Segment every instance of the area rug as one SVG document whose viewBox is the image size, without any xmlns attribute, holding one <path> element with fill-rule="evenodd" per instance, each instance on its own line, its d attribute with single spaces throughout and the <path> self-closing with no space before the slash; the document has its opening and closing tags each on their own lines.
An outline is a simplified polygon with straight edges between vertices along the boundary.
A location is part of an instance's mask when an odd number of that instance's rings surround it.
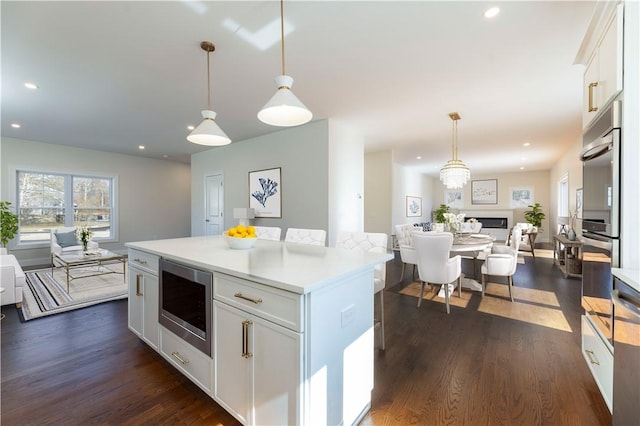
<svg viewBox="0 0 640 426">
<path fill-rule="evenodd" d="M 53 276 L 50 268 L 25 272 L 26 278 L 26 285 L 23 291 L 23 300 L 22 307 L 19 311 L 20 319 L 24 321 L 81 308 L 109 301 L 128 298 L 128 287 L 126 282 L 126 276 L 122 276 L 122 264 L 115 264 L 108 267 L 118 273 L 78 278 L 71 280 L 67 293 L 66 272 L 64 268 L 54 269 Z M 105 267 L 95 267 L 84 269 L 72 269 L 73 276 L 91 275 L 100 272 L 106 272 Z"/>
</svg>

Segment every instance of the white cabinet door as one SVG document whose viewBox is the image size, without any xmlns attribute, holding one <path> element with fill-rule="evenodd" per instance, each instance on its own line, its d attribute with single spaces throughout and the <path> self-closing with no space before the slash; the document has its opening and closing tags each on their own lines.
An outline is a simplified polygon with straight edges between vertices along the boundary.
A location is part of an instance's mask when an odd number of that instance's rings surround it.
<svg viewBox="0 0 640 426">
<path fill-rule="evenodd" d="M 261 425 L 266 424 L 281 425 L 301 423 L 301 390 L 299 385 L 302 381 L 301 346 L 302 342 L 301 335 L 271 322 L 214 300 L 215 348 L 214 362 L 215 366 L 215 399 L 243 423 Z"/>
<path fill-rule="evenodd" d="M 621 13 L 615 15 L 602 40 L 599 49 L 599 86 L 598 84 L 599 107 L 603 106 L 618 93 L 622 90 L 622 54 L 622 33 L 621 22 L 622 18 Z"/>
<path fill-rule="evenodd" d="M 156 350 L 158 347 L 159 328 L 158 323 L 158 296 L 159 292 L 158 283 L 158 277 L 135 267 L 129 267 L 129 297 L 128 304 L 129 328 L 151 346 Z"/>
<path fill-rule="evenodd" d="M 259 318 L 254 318 L 252 326 L 252 340 L 249 350 L 253 355 L 253 400 L 254 412 L 252 418 L 252 423 L 258 425 L 288 425 L 301 424 L 301 397 L 299 384 L 303 383 L 301 366 L 302 340 L 300 334 Z"/>
<path fill-rule="evenodd" d="M 587 126 L 596 115 L 598 111 L 599 99 L 598 93 L 599 93 L 598 87 L 600 83 L 599 80 L 599 57 L 597 49 L 587 67 L 584 74 L 583 101 L 583 128 L 587 127 Z"/>
<path fill-rule="evenodd" d="M 248 424 L 248 419 L 250 408 L 250 377 L 251 359 L 243 356 L 247 343 L 245 339 L 248 327 L 243 323 L 248 320 L 248 315 L 238 310 L 214 300 L 214 354 L 215 376 L 214 399 L 244 424 Z"/>
</svg>

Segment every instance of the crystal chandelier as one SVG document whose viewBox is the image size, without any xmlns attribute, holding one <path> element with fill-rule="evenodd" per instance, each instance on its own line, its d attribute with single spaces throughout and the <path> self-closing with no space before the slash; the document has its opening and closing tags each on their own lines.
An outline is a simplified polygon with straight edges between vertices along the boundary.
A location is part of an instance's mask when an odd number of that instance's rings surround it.
<svg viewBox="0 0 640 426">
<path fill-rule="evenodd" d="M 453 112 L 448 115 L 453 121 L 453 132 L 452 155 L 452 159 L 447 162 L 442 168 L 440 172 L 440 179 L 448 189 L 461 189 L 467 182 L 470 178 L 470 170 L 463 162 L 457 159 L 457 121 L 461 118 L 457 112 Z"/>
</svg>

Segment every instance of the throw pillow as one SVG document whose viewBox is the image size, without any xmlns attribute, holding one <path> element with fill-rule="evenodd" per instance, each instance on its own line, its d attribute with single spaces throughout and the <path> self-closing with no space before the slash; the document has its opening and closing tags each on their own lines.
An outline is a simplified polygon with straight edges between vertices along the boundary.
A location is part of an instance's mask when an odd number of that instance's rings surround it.
<svg viewBox="0 0 640 426">
<path fill-rule="evenodd" d="M 71 232 L 61 233 L 55 233 L 56 239 L 58 244 L 63 248 L 71 246 L 78 245 L 79 243 L 76 236 L 76 232 L 74 231 L 69 231 Z"/>
</svg>

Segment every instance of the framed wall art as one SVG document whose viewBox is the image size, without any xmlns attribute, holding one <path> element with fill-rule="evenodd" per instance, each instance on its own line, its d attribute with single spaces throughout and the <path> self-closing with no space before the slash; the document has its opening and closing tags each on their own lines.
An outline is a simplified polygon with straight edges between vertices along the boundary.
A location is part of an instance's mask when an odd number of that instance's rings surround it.
<svg viewBox="0 0 640 426">
<path fill-rule="evenodd" d="M 281 195 L 282 191 L 281 180 L 281 168 L 273 168 L 262 170 L 249 172 L 249 207 L 255 209 L 255 218 L 281 218 Z"/>
<path fill-rule="evenodd" d="M 422 201 L 420 197 L 406 196 L 406 217 L 422 217 Z"/>
<path fill-rule="evenodd" d="M 463 194 L 462 190 L 444 190 L 444 196 L 445 204 L 451 208 L 457 209 L 461 209 L 464 207 L 463 202 Z"/>
<path fill-rule="evenodd" d="M 516 187 L 514 188 L 510 188 L 510 208 L 526 208 L 530 205 L 534 204 L 534 191 L 532 187 Z"/>
<path fill-rule="evenodd" d="M 472 181 L 472 185 L 471 189 L 472 195 L 472 204 L 480 205 L 487 204 L 497 204 L 498 200 L 497 195 L 497 179 L 490 179 L 488 180 L 478 180 Z"/>
</svg>

